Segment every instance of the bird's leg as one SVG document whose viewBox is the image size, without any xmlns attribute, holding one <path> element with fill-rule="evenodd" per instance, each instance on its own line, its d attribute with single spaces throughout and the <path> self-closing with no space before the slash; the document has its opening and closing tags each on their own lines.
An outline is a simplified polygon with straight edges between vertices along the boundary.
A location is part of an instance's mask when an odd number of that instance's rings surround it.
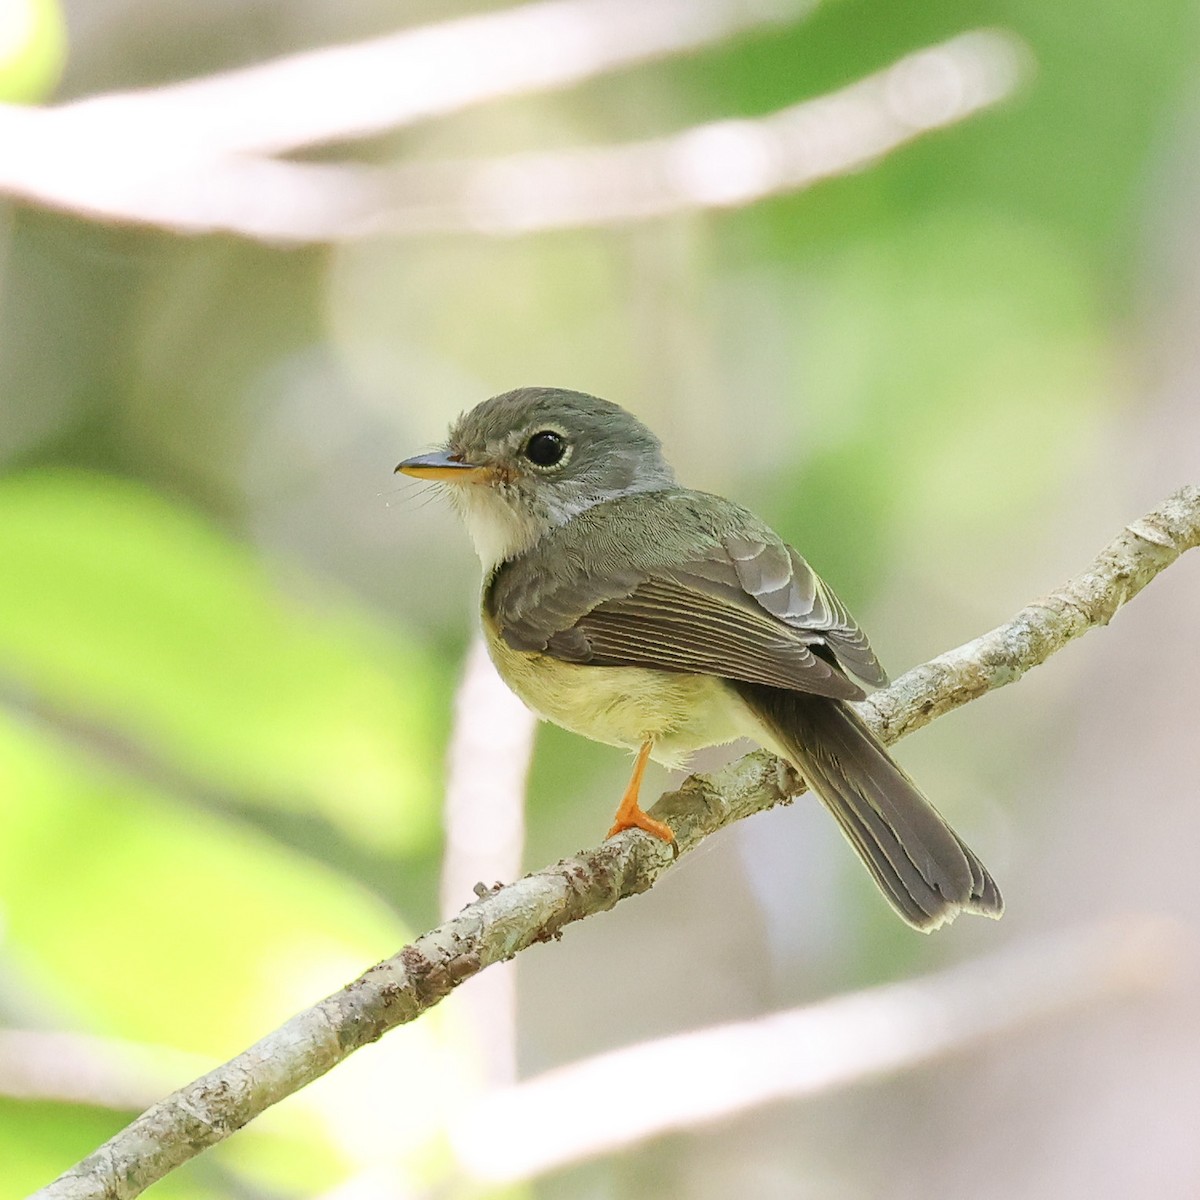
<svg viewBox="0 0 1200 1200">
<path fill-rule="evenodd" d="M 649 816 L 640 808 L 638 800 L 641 782 L 653 745 L 652 741 L 646 741 L 639 750 L 631 779 L 616 814 L 614 823 L 607 836 L 612 837 L 629 828 L 638 828 L 663 841 L 674 842 L 674 834 L 668 825 Z"/>
</svg>

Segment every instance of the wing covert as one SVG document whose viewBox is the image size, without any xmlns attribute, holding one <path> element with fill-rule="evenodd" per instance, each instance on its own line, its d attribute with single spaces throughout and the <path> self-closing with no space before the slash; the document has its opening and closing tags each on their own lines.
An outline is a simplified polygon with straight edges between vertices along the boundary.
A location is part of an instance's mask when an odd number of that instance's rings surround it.
<svg viewBox="0 0 1200 1200">
<path fill-rule="evenodd" d="M 486 587 L 483 606 L 499 633 L 513 649 L 549 654 L 570 662 L 707 674 L 846 699 L 861 699 L 867 689 L 887 680 L 858 624 L 805 560 L 748 513 L 730 506 L 716 509 L 703 494 L 675 492 L 637 506 L 645 516 L 616 500 L 596 507 L 547 535 L 532 552 L 501 565 Z"/>
</svg>

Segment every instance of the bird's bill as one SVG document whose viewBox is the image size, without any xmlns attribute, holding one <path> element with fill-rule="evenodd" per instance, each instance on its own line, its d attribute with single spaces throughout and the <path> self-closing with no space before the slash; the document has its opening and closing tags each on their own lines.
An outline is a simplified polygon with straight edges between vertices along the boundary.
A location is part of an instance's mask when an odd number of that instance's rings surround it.
<svg viewBox="0 0 1200 1200">
<path fill-rule="evenodd" d="M 443 450 L 409 458 L 398 464 L 394 471 L 419 479 L 461 483 L 477 481 L 481 479 L 485 468 L 475 464 L 466 463 L 448 451 Z"/>
</svg>

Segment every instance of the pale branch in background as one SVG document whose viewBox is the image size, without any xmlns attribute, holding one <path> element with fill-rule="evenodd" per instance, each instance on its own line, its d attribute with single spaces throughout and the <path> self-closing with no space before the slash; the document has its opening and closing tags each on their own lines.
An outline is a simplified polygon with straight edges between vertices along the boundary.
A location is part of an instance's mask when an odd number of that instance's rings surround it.
<svg viewBox="0 0 1200 1200">
<path fill-rule="evenodd" d="M 269 157 L 273 151 L 370 133 L 503 95 L 573 82 L 634 60 L 708 43 L 741 28 L 805 10 L 804 4 L 644 4 L 623 0 L 564 0 L 456 22 L 145 92 L 103 96 L 48 110 L 0 107 L 0 192 L 91 218 L 144 224 L 182 233 L 222 231 L 267 241 L 326 242 L 381 235 L 414 236 L 445 232 L 506 236 L 556 229 L 611 225 L 688 211 L 739 207 L 859 169 L 933 130 L 957 123 L 1010 97 L 1027 74 L 1028 50 L 1013 34 L 976 30 L 918 51 L 843 89 L 757 118 L 717 121 L 646 141 L 479 160 L 374 166 L 357 163 L 304 163 Z M 586 33 L 627 10 L 642 14 L 576 61 L 568 54 L 543 63 L 544 33 L 523 48 L 519 31 L 579 22 Z M 414 79 L 383 104 L 370 82 L 380 64 L 413 57 L 422 63 Z M 476 24 L 505 26 L 505 37 L 483 53 Z M 338 86 L 316 86 L 328 72 L 338 75 Z M 388 79 L 405 80 L 406 70 L 395 66 Z M 307 99 L 297 106 L 290 98 L 299 88 Z M 360 57 L 366 74 L 354 75 Z"/>
<path fill-rule="evenodd" d="M 258 217 L 256 236 L 283 238 L 330 197 L 293 188 L 286 198 L 268 185 L 284 164 L 269 156 L 376 135 L 508 97 L 571 86 L 615 70 L 724 41 L 746 31 L 798 20 L 812 8 L 812 0 L 583 0 L 546 0 L 418 27 L 359 42 L 318 49 L 160 87 L 98 95 L 43 109 L 0 104 L 0 137 L 6 150 L 0 163 L 0 192 L 95 218 L 148 223 L 182 231 L 219 227 L 208 210 L 234 209 L 221 227 L 237 230 L 237 206 L 248 205 L 243 221 Z M 253 200 L 252 187 L 268 186 L 267 208 Z M 276 214 L 270 233 L 269 205 L 286 201 L 292 206 Z"/>
<path fill-rule="evenodd" d="M 520 868 L 524 842 L 524 800 L 526 779 L 532 753 L 536 719 L 503 683 L 491 663 L 481 636 L 472 641 L 455 702 L 454 724 L 448 752 L 446 798 L 443 816 L 446 838 L 441 877 L 441 912 L 446 918 L 456 913 L 474 896 L 477 881 L 511 878 Z"/>
<path fill-rule="evenodd" d="M 803 1007 L 638 1043 L 560 1067 L 468 1100 L 448 1121 L 446 1135 L 461 1174 L 490 1182 L 528 1180 L 573 1163 L 650 1140 L 666 1132 L 736 1115 L 781 1099 L 808 1097 L 892 1073 L 1079 1007 L 1168 985 L 1188 952 L 1176 927 L 1156 918 L 1128 918 L 1035 939 L 925 977 L 849 993 Z M 209 1066 L 198 1057 L 168 1047 L 69 1033 L 0 1029 L 0 1097 L 138 1111 L 169 1086 L 170 1078 Z M 712 1069 L 721 1062 L 737 1062 L 736 1073 Z M 388 1194 L 395 1194 L 395 1167 L 390 1166 Z M 621 1106 L 610 1103 L 614 1092 L 625 1097 Z"/>
<path fill-rule="evenodd" d="M 817 6 L 814 0 L 590 0 L 545 0 L 408 29 L 360 42 L 321 48 L 189 81 L 86 98 L 48 111 L 65 126 L 88 136 L 105 136 L 117 129 L 137 134 L 150 155 L 181 153 L 212 158 L 243 155 L 272 155 L 381 134 L 508 97 L 569 87 L 622 68 L 724 42 L 750 30 L 796 22 Z"/>
<path fill-rule="evenodd" d="M 461 1169 L 470 1177 L 499 1183 L 527 1180 L 599 1155 L 624 1150 L 667 1133 L 738 1115 L 777 1101 L 812 1096 L 914 1066 L 1107 998 L 1156 990 L 1171 982 L 1190 948 L 1182 930 L 1159 918 L 1127 918 L 1030 940 L 930 975 L 844 994 L 806 1006 L 627 1046 L 564 1066 L 488 1094 L 449 1122 L 448 1139 Z"/>
<path fill-rule="evenodd" d="M 327 233 L 332 239 L 374 233 L 412 236 L 431 233 L 466 232 L 511 236 L 544 230 L 606 226 L 707 209 L 743 207 L 773 195 L 801 191 L 821 181 L 854 172 L 934 130 L 956 124 L 1011 97 L 1024 77 L 1028 53 L 1015 37 L 997 30 L 976 30 L 913 53 L 844 88 L 761 117 L 705 123 L 668 136 L 622 145 L 576 148 L 562 152 L 516 154 L 501 159 L 382 168 L 331 167 L 317 183 L 339 193 L 347 206 Z M 288 163 L 287 170 L 322 170 Z"/>
<path fill-rule="evenodd" d="M 646 890 L 676 861 L 668 846 L 633 830 L 488 894 L 314 1007 L 300 1013 L 239 1056 L 155 1104 L 100 1149 L 37 1194 L 43 1200 L 126 1200 L 205 1148 L 220 1141 L 363 1046 L 432 1007 L 465 979 L 535 943 L 557 938 L 566 925 Z M 1010 683 L 1088 629 L 1106 624 L 1121 607 L 1185 551 L 1200 545 L 1200 487 L 1189 486 L 1173 494 L 1159 508 L 1127 527 L 1082 573 L 987 634 L 908 673 L 862 707 L 868 723 L 888 743 L 994 688 Z M 706 836 L 738 819 L 793 799 L 802 788 L 789 766 L 758 751 L 707 777 L 695 776 L 660 799 L 651 812 L 674 828 L 679 855 L 696 847 Z"/>
<path fill-rule="evenodd" d="M 40 1030 L 0 1029 L 0 1097 L 22 1100 L 82 1105 L 136 1112 L 152 1102 L 181 1074 L 205 1070 L 211 1064 L 200 1057 L 167 1046 L 149 1045 L 118 1038 Z"/>
<path fill-rule="evenodd" d="M 536 720 L 498 677 L 480 636 L 472 642 L 456 698 L 454 723 L 448 754 L 446 795 L 443 817 L 445 833 L 441 881 L 441 914 L 452 917 L 473 897 L 479 880 L 495 881 L 513 878 L 520 873 L 524 844 L 524 802 Z M 514 1082 L 516 1075 L 516 982 L 512 964 L 504 964 L 474 981 L 455 998 L 463 1004 L 477 1057 L 484 1064 L 483 1078 L 490 1087 Z"/>
</svg>

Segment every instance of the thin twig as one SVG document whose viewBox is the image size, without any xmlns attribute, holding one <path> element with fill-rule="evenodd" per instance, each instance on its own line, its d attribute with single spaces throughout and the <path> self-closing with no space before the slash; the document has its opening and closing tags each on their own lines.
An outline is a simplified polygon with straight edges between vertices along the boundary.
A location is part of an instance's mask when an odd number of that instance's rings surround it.
<svg viewBox="0 0 1200 1200">
<path fill-rule="evenodd" d="M 646 891 L 675 860 L 667 846 L 638 831 L 631 831 L 486 895 L 321 1003 L 297 1015 L 236 1058 L 158 1102 L 97 1151 L 37 1194 L 43 1200 L 127 1200 L 208 1146 L 217 1143 L 366 1044 L 426 1011 L 465 979 L 535 943 L 557 938 L 568 923 L 611 908 L 623 898 Z M 1200 544 L 1200 486 L 1174 492 L 1159 508 L 1129 526 L 1080 574 L 997 629 L 906 674 L 863 708 L 869 723 L 889 743 L 991 689 L 1009 683 L 1090 628 L 1108 623 L 1117 610 L 1184 552 Z M 692 776 L 678 791 L 664 795 L 651 811 L 674 828 L 679 854 L 690 851 L 712 832 L 742 817 L 790 800 L 801 789 L 791 769 L 764 752 L 755 752 L 709 777 Z"/>
</svg>

